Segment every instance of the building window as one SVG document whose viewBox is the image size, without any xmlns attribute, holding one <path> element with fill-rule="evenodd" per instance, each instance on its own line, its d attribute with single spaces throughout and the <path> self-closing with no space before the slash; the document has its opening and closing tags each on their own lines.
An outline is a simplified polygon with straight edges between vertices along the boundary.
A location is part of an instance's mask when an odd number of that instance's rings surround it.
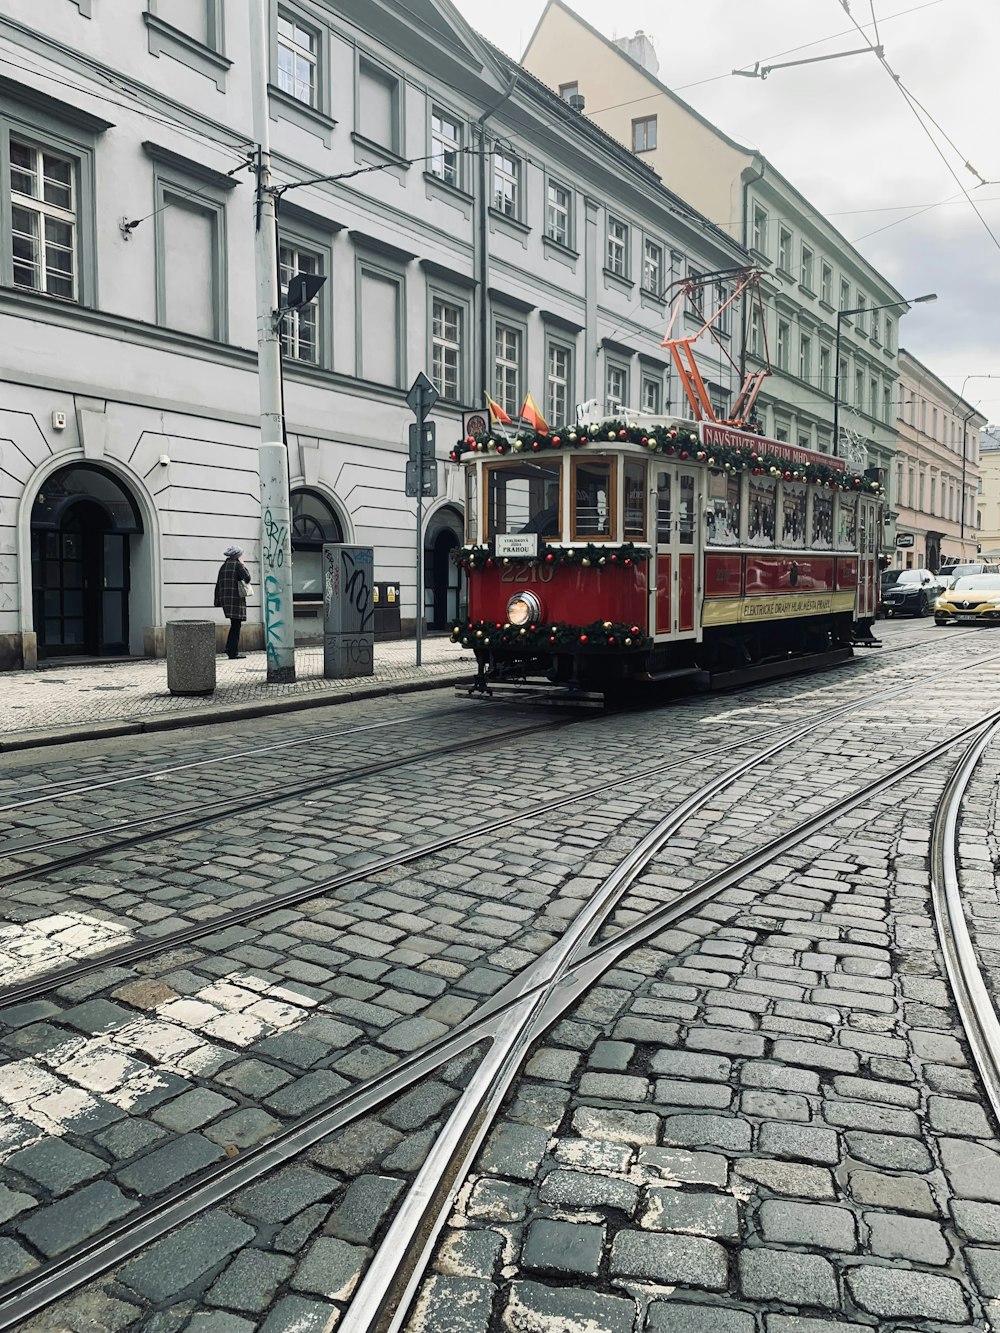
<svg viewBox="0 0 1000 1333">
<path fill-rule="evenodd" d="M 864 334 L 866 330 L 866 308 L 867 302 L 866 298 L 863 294 L 859 293 L 857 299 L 857 312 L 855 316 L 855 326 L 858 332 Z"/>
<path fill-rule="evenodd" d="M 831 378 L 831 366 L 832 356 L 830 348 L 821 346 L 819 356 L 819 387 L 823 392 L 832 393 L 833 386 Z"/>
<path fill-rule="evenodd" d="M 317 106 L 318 33 L 302 25 L 296 17 L 279 9 L 277 23 L 277 86 L 288 95 L 309 106 Z"/>
<path fill-rule="evenodd" d="M 657 145 L 657 116 L 632 119 L 632 152 L 637 153 L 654 150 Z"/>
<path fill-rule="evenodd" d="M 864 372 L 861 370 L 856 370 L 855 377 L 855 406 L 860 413 L 864 406 Z"/>
<path fill-rule="evenodd" d="M 308 304 L 296 310 L 287 311 L 282 318 L 281 327 L 282 353 L 289 358 L 317 364 L 320 360 L 319 347 L 319 304 L 315 299 Z M 289 280 L 297 274 L 318 274 L 322 272 L 321 258 L 318 254 L 300 248 L 293 243 L 282 243 L 279 247 L 279 278 L 281 303 L 286 299 Z"/>
<path fill-rule="evenodd" d="M 878 378 L 872 377 L 869 383 L 869 414 L 875 419 L 878 413 L 880 393 L 880 384 Z"/>
<path fill-rule="evenodd" d="M 559 94 L 562 99 L 568 101 L 572 98 L 579 95 L 579 86 L 577 81 L 559 85 Z"/>
<path fill-rule="evenodd" d="M 643 269 L 642 286 L 644 290 L 660 295 L 664 289 L 663 274 L 663 247 L 649 239 L 645 239 L 643 250 Z"/>
<path fill-rule="evenodd" d="M 938 409 L 934 406 L 932 409 L 932 422 L 931 435 L 933 439 L 937 440 L 938 436 Z"/>
<path fill-rule="evenodd" d="M 813 272 L 814 258 L 813 251 L 803 244 L 801 248 L 800 271 L 800 284 L 811 292 L 813 284 Z"/>
<path fill-rule="evenodd" d="M 226 341 L 228 335 L 225 206 L 220 197 L 200 181 L 174 180 L 156 173 L 154 177 L 157 321 L 161 326 L 218 341 Z"/>
<path fill-rule="evenodd" d="M 358 299 L 356 309 L 358 333 L 356 338 L 358 377 L 369 381 L 399 387 L 404 375 L 404 318 L 403 281 L 401 276 L 366 261 L 358 264 Z"/>
<path fill-rule="evenodd" d="M 850 284 L 847 280 L 842 279 L 840 285 L 840 300 L 839 307 L 840 311 L 844 311 L 850 308 L 851 296 Z"/>
<path fill-rule="evenodd" d="M 759 308 L 756 303 L 751 306 L 750 317 L 749 350 L 751 355 L 761 357 L 761 324 Z"/>
<path fill-rule="evenodd" d="M 886 385 L 883 389 L 883 421 L 890 426 L 893 422 L 893 403 L 892 386 Z"/>
<path fill-rule="evenodd" d="M 829 305 L 832 304 L 832 288 L 833 274 L 832 267 L 824 261 L 821 268 L 821 300 Z"/>
<path fill-rule="evenodd" d="M 811 342 L 811 338 L 803 334 L 800 338 L 799 373 L 799 379 L 806 380 L 810 379 L 812 361 Z"/>
<path fill-rule="evenodd" d="M 571 242 L 571 215 L 572 193 L 568 188 L 550 180 L 547 184 L 546 201 L 546 235 L 552 240 L 563 246 L 569 246 Z"/>
<path fill-rule="evenodd" d="M 777 327 L 777 364 L 780 369 L 788 370 L 789 365 L 790 326 L 786 321 L 779 321 Z"/>
<path fill-rule="evenodd" d="M 457 120 L 435 106 L 431 114 L 431 146 L 432 156 L 430 164 L 430 172 L 446 183 L 457 188 L 461 184 L 460 156 L 462 149 L 462 126 Z"/>
<path fill-rule="evenodd" d="M 785 272 L 791 272 L 791 258 L 792 232 L 782 226 L 779 230 L 777 265 L 779 269 Z"/>
<path fill-rule="evenodd" d="M 622 406 L 628 405 L 628 371 L 626 367 L 609 362 L 606 368 L 606 395 L 610 411 L 615 403 Z"/>
<path fill-rule="evenodd" d="M 548 346 L 547 369 L 547 421 L 552 425 L 563 424 L 568 421 L 572 366 L 572 350 L 568 347 L 551 341 Z"/>
<path fill-rule="evenodd" d="M 751 248 L 766 255 L 767 247 L 767 231 L 768 215 L 763 208 L 755 204 L 752 211 L 752 231 Z"/>
<path fill-rule="evenodd" d="M 606 266 L 610 272 L 623 278 L 628 276 L 628 225 L 609 216 L 608 221 Z"/>
<path fill-rule="evenodd" d="M 511 418 L 517 420 L 521 405 L 520 392 L 520 375 L 522 336 L 520 329 L 498 322 L 495 329 L 495 400 Z"/>
<path fill-rule="evenodd" d="M 462 311 L 461 307 L 436 297 L 432 303 L 432 381 L 442 398 L 458 402 L 461 397 L 461 351 Z"/>
<path fill-rule="evenodd" d="M 398 78 L 382 67 L 362 57 L 358 61 L 358 94 L 357 117 L 358 134 L 372 143 L 398 154 L 401 145 L 400 88 Z"/>
<path fill-rule="evenodd" d="M 731 293 L 727 283 L 717 283 L 715 287 L 716 307 L 719 312 L 715 327 L 718 333 L 723 336 L 728 337 L 731 331 L 731 321 L 732 307 L 727 305 Z"/>
<path fill-rule="evenodd" d="M 895 350 L 893 346 L 893 322 L 891 318 L 887 316 L 884 321 L 884 348 L 886 352 L 892 352 Z"/>
<path fill-rule="evenodd" d="M 295 490 L 290 495 L 293 600 L 323 600 L 322 547 L 324 543 L 343 543 L 344 531 L 339 518 L 325 498 L 316 492 L 309 490 Z"/>
<path fill-rule="evenodd" d="M 871 328 L 870 335 L 873 342 L 877 344 L 880 340 L 879 313 L 875 308 L 871 312 Z"/>
<path fill-rule="evenodd" d="M 652 415 L 660 415 L 662 408 L 662 382 L 659 376 L 644 375 L 642 379 L 641 392 L 641 410 L 645 413 Z"/>
<path fill-rule="evenodd" d="M 77 204 L 76 165 L 73 160 L 11 137 L 10 144 L 11 216 L 14 285 L 68 300 L 77 300 Z"/>
<path fill-rule="evenodd" d="M 520 205 L 520 163 L 514 156 L 504 150 L 496 150 L 493 156 L 493 208 L 506 216 L 514 218 L 518 216 Z"/>
</svg>

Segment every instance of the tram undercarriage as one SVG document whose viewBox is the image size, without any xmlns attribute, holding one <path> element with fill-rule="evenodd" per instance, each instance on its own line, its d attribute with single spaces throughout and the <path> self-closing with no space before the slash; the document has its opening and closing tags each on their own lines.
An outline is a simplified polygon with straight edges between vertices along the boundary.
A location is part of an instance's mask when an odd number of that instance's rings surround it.
<svg viewBox="0 0 1000 1333">
<path fill-rule="evenodd" d="M 870 623 L 854 621 L 850 612 L 834 615 L 762 623 L 754 626 L 722 626 L 706 628 L 702 641 L 666 642 L 617 657 L 585 652 L 517 654 L 514 650 L 476 646 L 477 673 L 473 680 L 459 688 L 459 693 L 484 696 L 500 686 L 503 694 L 514 694 L 518 686 L 531 693 L 602 694 L 619 698 L 624 687 L 682 682 L 691 688 L 722 689 L 743 683 L 824 668 L 852 657 L 854 644 L 873 642 Z"/>
</svg>

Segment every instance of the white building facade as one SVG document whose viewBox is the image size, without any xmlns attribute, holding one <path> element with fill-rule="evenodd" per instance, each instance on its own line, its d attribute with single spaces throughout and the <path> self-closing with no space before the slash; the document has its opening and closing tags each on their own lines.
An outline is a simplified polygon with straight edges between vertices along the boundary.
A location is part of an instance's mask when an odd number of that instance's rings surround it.
<svg viewBox="0 0 1000 1333">
<path fill-rule="evenodd" d="M 271 0 L 269 97 L 272 153 L 279 185 L 280 279 L 311 271 L 327 279 L 315 303 L 286 321 L 284 370 L 296 621 L 300 637 L 320 629 L 319 547 L 326 539 L 374 546 L 376 580 L 401 585 L 404 631 L 422 607 L 428 626 L 443 629 L 458 612 L 458 575 L 448 555 L 464 536 L 457 470 L 439 462 L 439 498 L 425 503 L 423 588 L 416 590 L 414 502 L 404 497 L 409 383 L 424 369 L 442 394 L 434 415 L 442 461 L 462 428 L 462 408 L 482 408 L 484 388 L 515 416 L 528 390 L 550 420 L 571 417 L 576 403 L 598 397 L 659 414 L 679 405 L 661 343 L 671 265 L 723 270 L 746 262 L 746 252 L 661 185 L 655 173 L 475 35 L 445 0 L 416 6 L 372 0 Z M 241 544 L 256 584 L 260 549 L 250 59 L 246 0 L 151 0 L 125 7 L 116 0 L 9 0 L 0 19 L 0 424 L 0 670 L 34 665 L 41 658 L 162 653 L 165 624 L 176 618 L 220 618 L 211 608 L 215 576 L 225 545 Z M 731 372 L 708 347 L 702 373 L 733 393 Z M 260 611 L 251 602 L 245 643 L 261 646 Z"/>
</svg>

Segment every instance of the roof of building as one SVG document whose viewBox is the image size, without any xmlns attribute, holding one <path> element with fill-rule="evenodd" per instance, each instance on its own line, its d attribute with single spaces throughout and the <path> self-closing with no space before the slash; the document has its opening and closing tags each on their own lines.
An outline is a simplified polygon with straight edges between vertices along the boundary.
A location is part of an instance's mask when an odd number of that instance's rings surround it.
<svg viewBox="0 0 1000 1333">
<path fill-rule="evenodd" d="M 931 380 L 944 391 L 946 395 L 954 395 L 954 407 L 949 409 L 957 415 L 959 407 L 967 409 L 971 419 L 979 416 L 985 425 L 988 419 L 983 413 L 979 413 L 975 407 L 966 400 L 949 384 L 904 347 L 900 346 L 898 352 L 899 370 L 901 375 L 907 370 L 906 362 L 910 363 L 919 370 L 922 376 Z"/>
<path fill-rule="evenodd" d="M 483 37 L 483 42 L 508 76 L 515 71 L 519 80 L 525 80 L 534 95 L 544 100 L 549 109 L 577 132 L 582 132 L 601 144 L 625 167 L 635 172 L 664 196 L 664 200 L 671 209 L 693 224 L 713 235 L 713 239 L 743 254 L 747 253 L 738 241 L 665 184 L 658 172 L 590 118 L 573 109 L 562 96 L 534 74 Z"/>
<path fill-rule="evenodd" d="M 807 197 L 781 173 L 759 148 L 750 147 L 735 140 L 720 129 L 683 99 L 613 41 L 598 30 L 580 15 L 564 0 L 548 0 L 521 56 L 523 60 L 550 9 L 559 8 L 572 17 L 579 25 L 598 39 L 686 113 L 690 115 L 733 149 L 759 159 L 792 195 L 797 198 L 808 212 L 814 215 L 838 237 L 845 250 L 856 256 L 859 264 L 877 276 L 884 287 L 891 292 L 899 293 L 810 201 Z"/>
</svg>

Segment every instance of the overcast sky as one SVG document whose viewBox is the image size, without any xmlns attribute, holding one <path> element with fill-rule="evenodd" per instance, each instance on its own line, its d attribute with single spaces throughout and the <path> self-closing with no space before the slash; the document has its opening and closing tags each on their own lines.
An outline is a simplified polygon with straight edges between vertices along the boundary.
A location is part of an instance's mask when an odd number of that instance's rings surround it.
<svg viewBox="0 0 1000 1333">
<path fill-rule="evenodd" d="M 872 34 L 872 4 L 887 61 L 944 133 L 930 128 L 947 160 L 998 240 L 993 241 L 885 69 L 870 53 L 771 73 L 766 81 L 730 76 L 731 69 L 856 49 L 864 44 L 838 0 L 617 0 L 571 0 L 582 17 L 611 38 L 643 30 L 652 38 L 660 61 L 659 78 L 734 139 L 761 150 L 906 297 L 937 291 L 937 303 L 914 307 L 901 323 L 900 343 L 960 392 L 965 376 L 996 376 L 968 379 L 965 396 L 994 421 L 1000 420 L 1000 97 L 996 69 L 1000 54 L 1000 0 L 850 0 L 851 14 Z M 454 0 L 469 23 L 518 59 L 543 9 L 545 0 Z M 963 164 L 967 159 L 992 185 L 980 186 Z"/>
</svg>

